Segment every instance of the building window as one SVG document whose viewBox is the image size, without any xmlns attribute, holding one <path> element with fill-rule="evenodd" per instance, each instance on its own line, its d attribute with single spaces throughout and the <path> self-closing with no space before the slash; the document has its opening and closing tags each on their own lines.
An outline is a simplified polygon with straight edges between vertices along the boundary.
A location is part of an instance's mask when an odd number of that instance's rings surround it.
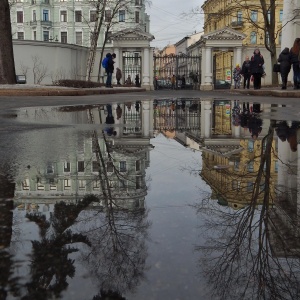
<svg viewBox="0 0 300 300">
<path fill-rule="evenodd" d="M 257 36 L 256 32 L 251 32 L 250 37 L 250 44 L 257 44 Z"/>
<path fill-rule="evenodd" d="M 36 40 L 37 38 L 36 31 L 33 31 L 33 40 Z"/>
<path fill-rule="evenodd" d="M 36 10 L 33 10 L 32 14 L 32 18 L 35 23 L 36 20 Z"/>
<path fill-rule="evenodd" d="M 135 4 L 136 6 L 140 6 L 140 0 L 135 0 Z"/>
<path fill-rule="evenodd" d="M 90 22 L 95 22 L 96 21 L 96 17 L 97 17 L 96 11 L 90 11 Z"/>
<path fill-rule="evenodd" d="M 43 31 L 43 40 L 45 41 L 49 41 L 49 31 Z"/>
<path fill-rule="evenodd" d="M 64 179 L 64 188 L 65 190 L 69 190 L 71 187 L 71 180 L 69 179 Z"/>
<path fill-rule="evenodd" d="M 135 23 L 139 23 L 140 21 L 140 16 L 138 11 L 136 11 L 135 14 Z"/>
<path fill-rule="evenodd" d="M 257 22 L 258 14 L 258 12 L 256 11 L 251 11 L 251 13 L 250 18 L 252 22 Z"/>
<path fill-rule="evenodd" d="M 137 160 L 136 163 L 136 171 L 140 171 L 141 169 L 141 165 L 140 160 Z"/>
<path fill-rule="evenodd" d="M 111 10 L 105 10 L 105 22 L 111 22 Z"/>
<path fill-rule="evenodd" d="M 82 45 L 82 32 L 76 32 L 76 44 L 78 45 Z"/>
<path fill-rule="evenodd" d="M 119 13 L 119 22 L 125 22 L 125 10 L 120 10 Z"/>
<path fill-rule="evenodd" d="M 254 170 L 254 162 L 252 161 L 251 160 L 248 164 L 248 170 L 249 172 L 253 172 Z"/>
<path fill-rule="evenodd" d="M 17 34 L 17 38 L 20 40 L 24 40 L 24 32 L 18 32 Z"/>
<path fill-rule="evenodd" d="M 64 171 L 65 173 L 69 173 L 70 171 L 70 162 L 64 162 Z"/>
<path fill-rule="evenodd" d="M 22 189 L 25 190 L 29 190 L 29 179 L 25 179 L 22 183 Z"/>
<path fill-rule="evenodd" d="M 282 22 L 283 20 L 283 9 L 280 9 L 279 14 L 279 21 Z"/>
<path fill-rule="evenodd" d="M 67 32 L 61 32 L 61 43 L 67 43 Z"/>
<path fill-rule="evenodd" d="M 266 43 L 268 45 L 270 45 L 270 39 L 269 32 L 267 32 L 265 33 Z"/>
<path fill-rule="evenodd" d="M 240 23 L 242 22 L 242 12 L 240 11 L 238 12 L 237 13 L 237 22 Z"/>
<path fill-rule="evenodd" d="M 248 192 L 252 192 L 253 191 L 254 183 L 252 182 L 247 182 L 247 190 Z"/>
<path fill-rule="evenodd" d="M 107 31 L 106 41 L 107 43 L 111 43 L 111 39 L 112 33 L 110 30 L 108 33 Z"/>
<path fill-rule="evenodd" d="M 93 180 L 93 189 L 95 190 L 99 190 L 100 188 L 100 181 L 99 180 L 95 180 L 94 182 Z"/>
<path fill-rule="evenodd" d="M 80 190 L 84 190 L 86 186 L 86 181 L 84 180 L 78 180 L 78 186 Z"/>
<path fill-rule="evenodd" d="M 110 162 L 107 162 L 106 166 L 108 174 L 109 173 L 115 172 L 114 171 L 114 167 L 113 162 L 109 161 Z"/>
<path fill-rule="evenodd" d="M 49 21 L 49 10 L 43 10 L 43 21 Z"/>
<path fill-rule="evenodd" d="M 82 15 L 81 11 L 75 11 L 75 22 L 82 22 Z"/>
<path fill-rule="evenodd" d="M 23 23 L 23 11 L 17 11 L 17 23 Z"/>
<path fill-rule="evenodd" d="M 268 19 L 269 23 L 271 19 L 271 12 L 269 10 L 267 14 Z"/>
<path fill-rule="evenodd" d="M 127 188 L 127 181 L 123 179 L 119 179 L 119 188 L 123 190 Z"/>
<path fill-rule="evenodd" d="M 120 172 L 126 172 L 126 161 L 120 161 Z"/>
<path fill-rule="evenodd" d="M 47 174 L 53 174 L 54 172 L 54 166 L 52 164 L 48 164 L 47 167 Z"/>
<path fill-rule="evenodd" d="M 60 21 L 63 22 L 67 22 L 67 11 L 61 11 L 60 16 Z"/>
<path fill-rule="evenodd" d="M 78 172 L 84 172 L 84 161 L 78 161 Z"/>
<path fill-rule="evenodd" d="M 98 172 L 99 170 L 99 165 L 97 161 L 93 161 L 92 164 L 92 172 Z"/>
<path fill-rule="evenodd" d="M 141 176 L 137 176 L 136 179 L 136 189 L 141 189 L 142 187 L 142 180 Z"/>
</svg>

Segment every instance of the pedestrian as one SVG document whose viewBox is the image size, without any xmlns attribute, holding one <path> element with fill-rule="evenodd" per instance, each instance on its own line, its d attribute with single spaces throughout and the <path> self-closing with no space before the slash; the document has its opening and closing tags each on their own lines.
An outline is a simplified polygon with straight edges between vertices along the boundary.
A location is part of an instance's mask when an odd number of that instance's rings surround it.
<svg viewBox="0 0 300 300">
<path fill-rule="evenodd" d="M 117 56 L 115 54 L 107 53 L 106 57 L 108 58 L 107 64 L 105 70 L 107 74 L 106 87 L 108 88 L 112 88 L 112 75 L 114 71 L 114 63 L 113 59 Z"/>
<path fill-rule="evenodd" d="M 140 87 L 140 81 L 139 76 L 140 75 L 136 74 L 135 81 L 135 85 L 136 87 Z"/>
<path fill-rule="evenodd" d="M 290 53 L 289 48 L 286 47 L 280 54 L 278 60 L 278 61 L 280 64 L 280 73 L 282 81 L 282 88 L 283 90 L 287 88 L 287 83 L 288 75 L 290 71 L 291 67 Z"/>
<path fill-rule="evenodd" d="M 175 77 L 174 73 L 171 79 L 171 89 L 175 89 L 176 79 L 176 75 Z"/>
<path fill-rule="evenodd" d="M 239 65 L 240 64 L 236 64 L 236 66 L 233 71 L 234 85 L 234 89 L 239 88 L 240 88 L 241 74 L 241 69 Z"/>
<path fill-rule="evenodd" d="M 122 72 L 120 68 L 116 68 L 116 75 L 117 85 L 121 85 L 120 81 L 122 77 Z"/>
<path fill-rule="evenodd" d="M 131 77 L 129 74 L 128 76 L 125 83 L 129 85 L 131 85 L 132 84 Z"/>
<path fill-rule="evenodd" d="M 250 66 L 251 76 L 252 74 L 253 78 L 254 89 L 260 89 L 261 87 L 261 78 L 264 72 L 263 66 L 264 64 L 264 59 L 260 52 L 260 51 L 257 47 L 254 51 L 252 58 L 251 56 Z"/>
<path fill-rule="evenodd" d="M 248 90 L 250 86 L 251 71 L 250 70 L 250 63 L 249 56 L 246 56 L 242 66 L 241 74 L 242 74 L 244 79 L 243 82 L 243 87 L 245 90 L 246 86 Z"/>
<path fill-rule="evenodd" d="M 156 91 L 158 88 L 158 78 L 156 75 L 153 80 L 154 88 Z"/>
<path fill-rule="evenodd" d="M 185 89 L 186 85 L 186 82 L 185 75 L 182 75 L 181 82 L 181 88 L 184 89 Z"/>
<path fill-rule="evenodd" d="M 299 65 L 300 61 L 299 58 L 300 42 L 300 38 L 296 38 L 294 42 L 293 46 L 290 50 L 290 61 L 293 66 L 293 75 L 294 89 L 299 89 L 300 87 L 300 69 Z"/>
</svg>

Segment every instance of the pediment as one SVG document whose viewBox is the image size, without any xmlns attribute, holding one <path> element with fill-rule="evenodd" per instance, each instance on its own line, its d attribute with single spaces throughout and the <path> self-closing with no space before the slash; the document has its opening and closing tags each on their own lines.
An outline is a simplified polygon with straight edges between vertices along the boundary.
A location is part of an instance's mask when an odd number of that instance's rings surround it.
<svg viewBox="0 0 300 300">
<path fill-rule="evenodd" d="M 205 34 L 201 37 L 201 39 L 208 40 L 243 40 L 246 36 L 246 35 L 240 32 L 228 27 L 225 27 L 224 29 L 218 30 Z"/>
<path fill-rule="evenodd" d="M 138 28 L 129 28 L 113 33 L 111 36 L 112 40 L 146 40 L 151 41 L 155 38 L 154 37 L 152 34 L 145 32 Z"/>
<path fill-rule="evenodd" d="M 207 145 L 201 148 L 203 151 L 212 153 L 218 156 L 222 156 L 229 157 L 235 154 L 237 154 L 244 150 L 244 148 L 238 145 Z"/>
</svg>

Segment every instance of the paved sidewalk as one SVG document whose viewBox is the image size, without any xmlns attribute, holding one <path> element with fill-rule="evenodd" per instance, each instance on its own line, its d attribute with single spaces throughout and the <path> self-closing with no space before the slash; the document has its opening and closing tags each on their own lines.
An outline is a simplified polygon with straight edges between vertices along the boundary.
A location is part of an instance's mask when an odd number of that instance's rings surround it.
<svg viewBox="0 0 300 300">
<path fill-rule="evenodd" d="M 131 87 L 118 87 L 108 88 L 104 87 L 92 88 L 73 88 L 54 86 L 33 85 L 21 84 L 14 85 L 0 85 L 0 96 L 83 96 L 88 95 L 111 94 L 127 93 L 138 92 L 144 92 L 147 90 L 143 88 Z"/>
</svg>

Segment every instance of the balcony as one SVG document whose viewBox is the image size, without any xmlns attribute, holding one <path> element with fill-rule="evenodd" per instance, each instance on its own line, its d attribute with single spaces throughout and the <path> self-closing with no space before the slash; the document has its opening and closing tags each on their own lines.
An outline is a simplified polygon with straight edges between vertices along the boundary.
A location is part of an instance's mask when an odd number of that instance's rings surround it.
<svg viewBox="0 0 300 300">
<path fill-rule="evenodd" d="M 231 23 L 231 27 L 234 28 L 242 28 L 243 26 L 243 21 L 235 21 Z"/>
<path fill-rule="evenodd" d="M 30 21 L 30 26 L 37 26 L 37 21 Z"/>
<path fill-rule="evenodd" d="M 52 21 L 47 21 L 43 20 L 42 22 L 41 20 L 41 25 L 44 26 L 48 27 L 52 27 Z"/>
</svg>

